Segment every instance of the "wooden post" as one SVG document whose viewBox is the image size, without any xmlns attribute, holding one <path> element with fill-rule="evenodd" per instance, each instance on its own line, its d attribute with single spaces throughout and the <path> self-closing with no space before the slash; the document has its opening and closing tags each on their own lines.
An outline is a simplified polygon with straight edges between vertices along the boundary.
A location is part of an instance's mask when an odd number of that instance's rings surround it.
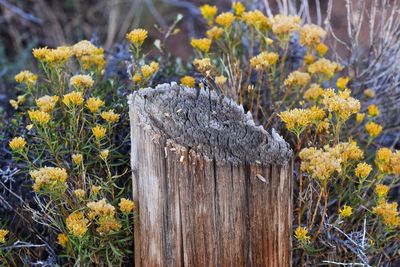
<svg viewBox="0 0 400 267">
<path fill-rule="evenodd" d="M 292 167 L 291 158 L 292 152 L 286 142 L 277 134 L 273 132 L 272 136 L 261 127 L 255 126 L 250 114 L 244 114 L 244 109 L 225 97 L 221 97 L 210 91 L 185 88 L 172 83 L 159 86 L 155 89 L 149 88 L 140 90 L 129 96 L 131 125 L 132 159 L 134 198 L 137 204 L 137 221 L 135 225 L 135 266 L 291 266 L 292 205 Z"/>
</svg>

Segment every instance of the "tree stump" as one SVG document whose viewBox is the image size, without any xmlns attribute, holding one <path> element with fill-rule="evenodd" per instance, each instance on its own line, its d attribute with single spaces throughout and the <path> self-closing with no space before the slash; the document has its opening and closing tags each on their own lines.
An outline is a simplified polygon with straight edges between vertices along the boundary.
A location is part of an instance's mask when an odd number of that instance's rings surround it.
<svg viewBox="0 0 400 267">
<path fill-rule="evenodd" d="M 129 96 L 131 127 L 133 185 L 134 199 L 137 204 L 137 215 L 135 227 L 135 266 L 289 266 L 291 262 L 292 170 L 291 151 L 287 143 L 277 134 L 273 132 L 272 136 L 261 127 L 256 127 L 250 114 L 245 114 L 242 107 L 225 97 L 219 96 L 214 91 L 190 89 L 173 83 L 158 86 L 156 89 L 148 88 L 140 90 Z"/>
</svg>

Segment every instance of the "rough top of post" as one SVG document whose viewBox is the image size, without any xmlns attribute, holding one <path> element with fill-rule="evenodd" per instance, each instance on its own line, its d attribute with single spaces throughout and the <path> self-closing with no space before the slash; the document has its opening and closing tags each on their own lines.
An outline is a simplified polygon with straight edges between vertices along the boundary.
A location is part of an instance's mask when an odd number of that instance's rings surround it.
<svg viewBox="0 0 400 267">
<path fill-rule="evenodd" d="M 195 150 L 210 158 L 215 158 L 217 162 L 222 163 L 229 162 L 235 164 L 245 162 L 263 164 L 286 164 L 293 154 L 289 146 L 273 129 L 272 136 L 261 126 L 256 126 L 250 113 L 245 114 L 243 108 L 230 99 L 217 95 L 214 91 L 201 89 L 193 89 L 177 85 L 176 83 L 158 85 L 155 89 L 147 88 L 139 90 L 128 97 L 130 106 L 138 111 L 141 124 L 156 134 L 164 135 L 178 144 Z"/>
</svg>

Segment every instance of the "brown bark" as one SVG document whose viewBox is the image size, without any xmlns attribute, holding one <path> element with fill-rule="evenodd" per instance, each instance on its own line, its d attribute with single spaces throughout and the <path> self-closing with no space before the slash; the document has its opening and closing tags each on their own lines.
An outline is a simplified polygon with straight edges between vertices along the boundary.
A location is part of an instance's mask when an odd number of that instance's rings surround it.
<svg viewBox="0 0 400 267">
<path fill-rule="evenodd" d="M 292 165 L 290 160 L 291 152 L 286 143 L 276 134 L 272 136 L 261 128 L 255 126 L 251 118 L 236 104 L 209 91 L 181 88 L 176 85 L 162 85 L 155 89 L 143 89 L 130 96 L 130 104 L 134 198 L 137 204 L 137 220 L 135 226 L 135 266 L 287 266 L 291 265 Z"/>
</svg>

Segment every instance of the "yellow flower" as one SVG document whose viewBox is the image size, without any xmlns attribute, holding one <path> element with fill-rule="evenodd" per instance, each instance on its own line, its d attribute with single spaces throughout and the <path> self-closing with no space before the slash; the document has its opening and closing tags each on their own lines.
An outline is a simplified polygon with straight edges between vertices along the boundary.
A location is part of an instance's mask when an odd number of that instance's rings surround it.
<svg viewBox="0 0 400 267">
<path fill-rule="evenodd" d="M 203 52 L 207 53 L 209 51 L 211 44 L 211 39 L 206 38 L 202 38 L 200 39 L 192 39 L 191 42 L 191 46 L 200 51 Z"/>
<path fill-rule="evenodd" d="M 83 159 L 83 155 L 81 154 L 73 154 L 72 156 L 72 160 L 75 165 L 80 165 L 80 163 L 81 163 Z"/>
<path fill-rule="evenodd" d="M 231 26 L 235 19 L 235 17 L 233 13 L 229 12 L 225 12 L 223 13 L 222 13 L 216 17 L 216 23 L 221 26 L 226 28 Z"/>
<path fill-rule="evenodd" d="M 71 214 L 66 218 L 66 224 L 67 228 L 71 234 L 78 237 L 82 237 L 84 236 L 88 229 L 88 221 L 84 216 L 82 212 L 75 212 Z"/>
<path fill-rule="evenodd" d="M 313 63 L 315 60 L 314 56 L 310 53 L 307 53 L 304 57 L 304 59 L 303 59 L 305 63 L 306 64 L 308 65 Z"/>
<path fill-rule="evenodd" d="M 338 79 L 336 83 L 337 88 L 341 90 L 344 90 L 347 86 L 347 85 L 350 80 L 350 78 L 348 77 L 342 77 L 338 78 Z"/>
<path fill-rule="evenodd" d="M 104 102 L 101 99 L 92 97 L 86 101 L 86 106 L 89 110 L 92 113 L 96 113 L 99 109 L 100 107 L 104 106 Z"/>
<path fill-rule="evenodd" d="M 12 151 L 19 151 L 23 150 L 26 146 L 26 140 L 22 137 L 14 137 L 9 143 L 9 147 L 10 147 Z"/>
<path fill-rule="evenodd" d="M 75 196 L 79 199 L 80 199 L 80 200 L 84 198 L 85 194 L 85 191 L 81 189 L 78 189 L 74 191 Z"/>
<path fill-rule="evenodd" d="M 37 170 L 31 171 L 30 174 L 35 183 L 34 182 L 33 188 L 35 192 L 39 192 L 43 187 L 47 187 L 51 190 L 56 188 L 60 186 L 65 186 L 65 183 L 68 175 L 67 174 L 66 170 L 62 168 L 52 167 L 44 167 Z"/>
<path fill-rule="evenodd" d="M 294 235 L 297 240 L 301 243 L 305 244 L 309 242 L 310 240 L 309 232 L 308 231 L 306 227 L 302 227 L 298 226 L 295 230 Z"/>
<path fill-rule="evenodd" d="M 302 87 L 307 85 L 309 83 L 310 79 L 310 75 L 308 73 L 297 71 L 293 71 L 295 72 L 290 73 L 288 77 L 284 82 L 285 86 L 289 87 L 290 86 L 298 86 Z"/>
<path fill-rule="evenodd" d="M 365 113 L 357 113 L 356 117 L 356 121 L 359 123 L 360 123 L 364 120 L 365 116 Z"/>
<path fill-rule="evenodd" d="M 73 55 L 73 51 L 71 47 L 65 46 L 61 46 L 54 49 L 50 49 L 46 47 L 42 48 L 33 49 L 33 56 L 40 61 L 43 62 L 53 65 L 60 65 L 64 63 Z"/>
<path fill-rule="evenodd" d="M 64 94 L 63 102 L 66 106 L 70 107 L 73 106 L 77 106 L 82 105 L 84 100 L 83 97 L 82 92 L 72 91 L 74 92 L 69 93 L 65 95 Z"/>
<path fill-rule="evenodd" d="M 183 77 L 182 77 L 180 81 L 181 85 L 192 88 L 195 86 L 195 78 L 194 78 L 191 76 L 185 76 Z"/>
<path fill-rule="evenodd" d="M 212 66 L 210 58 L 196 59 L 198 58 L 196 58 L 193 63 L 197 69 L 198 70 L 203 73 L 207 73 L 206 72 L 211 70 Z"/>
<path fill-rule="evenodd" d="M 215 26 L 213 27 L 206 32 L 208 38 L 212 40 L 218 40 L 220 38 L 224 31 L 222 28 Z"/>
<path fill-rule="evenodd" d="M 129 213 L 133 210 L 135 206 L 134 202 L 125 198 L 122 198 L 120 201 L 119 205 L 120 209 L 123 213 Z"/>
<path fill-rule="evenodd" d="M 105 120 L 110 123 L 115 123 L 119 121 L 120 115 L 121 114 L 114 113 L 114 110 L 108 110 L 110 111 L 106 111 L 102 112 L 100 116 Z"/>
<path fill-rule="evenodd" d="M 301 160 L 301 170 L 305 171 L 311 175 L 311 177 L 315 178 L 323 182 L 329 180 L 334 173 L 340 173 L 341 169 L 341 165 L 342 159 L 338 156 L 336 150 L 329 147 L 324 148 L 326 149 L 317 149 L 312 147 L 310 148 L 305 148 L 300 151 L 299 156 Z"/>
<path fill-rule="evenodd" d="M 47 95 L 35 100 L 37 106 L 39 110 L 44 112 L 48 112 L 48 113 L 53 111 L 57 102 L 59 98 L 58 96 L 50 96 Z"/>
<path fill-rule="evenodd" d="M 210 25 L 212 25 L 214 18 L 218 11 L 218 8 L 215 6 L 211 6 L 207 4 L 206 4 L 200 7 L 200 9 L 201 13 L 203 17 L 208 23 Z"/>
<path fill-rule="evenodd" d="M 267 68 L 272 65 L 276 64 L 279 58 L 279 56 L 277 53 L 271 52 L 261 52 L 260 54 L 250 59 L 250 65 L 257 70 L 262 70 Z"/>
<path fill-rule="evenodd" d="M 340 160 L 344 163 L 350 161 L 357 161 L 363 158 L 364 156 L 364 152 L 358 146 L 355 142 L 340 142 L 342 143 L 338 143 L 335 147 L 328 149 L 334 156 L 342 159 Z"/>
<path fill-rule="evenodd" d="M 37 110 L 31 110 L 33 111 L 28 111 L 28 114 L 31 121 L 34 122 L 38 123 L 43 125 L 48 123 L 49 122 L 51 118 L 50 114 L 47 113 L 43 111 Z"/>
<path fill-rule="evenodd" d="M 358 163 L 358 164 L 355 170 L 355 175 L 362 180 L 363 180 L 369 175 L 372 170 L 372 166 L 364 162 L 362 163 Z"/>
<path fill-rule="evenodd" d="M 305 128 L 311 124 L 310 113 L 310 111 L 306 109 L 294 109 L 282 112 L 278 115 L 284 123 L 285 123 L 288 130 L 295 133 L 297 135 L 301 133 Z"/>
<path fill-rule="evenodd" d="M 30 124 L 26 126 L 26 128 L 29 132 L 33 127 L 33 124 Z"/>
<path fill-rule="evenodd" d="M 106 160 L 109 154 L 109 150 L 107 149 L 103 149 L 105 150 L 101 150 L 100 153 L 100 158 L 104 160 Z"/>
<path fill-rule="evenodd" d="M 83 89 L 87 89 L 92 87 L 94 83 L 94 82 L 93 78 L 89 75 L 75 75 L 70 78 L 70 84 L 76 88 Z"/>
<path fill-rule="evenodd" d="M 340 71 L 343 67 L 341 65 L 335 62 L 330 61 L 324 58 L 322 58 L 308 66 L 308 71 L 309 73 L 318 75 L 319 74 L 325 75 L 328 78 L 332 78 L 335 74 L 336 71 Z"/>
<path fill-rule="evenodd" d="M 299 31 L 299 41 L 301 45 L 309 47 L 313 47 L 321 42 L 321 38 L 324 38 L 327 32 L 320 27 L 316 25 L 312 24 L 305 24 Z"/>
<path fill-rule="evenodd" d="M 378 197 L 381 198 L 385 198 L 387 195 L 389 191 L 389 187 L 385 185 L 381 184 L 377 184 L 375 187 L 375 191 Z"/>
<path fill-rule="evenodd" d="M 87 207 L 91 210 L 89 214 L 88 213 L 88 218 L 93 219 L 97 217 L 110 216 L 114 216 L 115 214 L 115 208 L 110 204 L 105 201 L 107 200 L 103 198 L 102 200 L 89 202 L 87 205 Z"/>
<path fill-rule="evenodd" d="M 29 71 L 25 71 L 27 70 L 23 71 L 22 71 L 15 76 L 15 81 L 18 83 L 24 83 L 29 86 L 33 86 L 36 84 L 38 77 L 38 76 Z"/>
<path fill-rule="evenodd" d="M 373 104 L 371 105 L 369 105 L 368 108 L 368 115 L 371 117 L 375 117 L 379 116 L 379 110 L 377 106 Z"/>
<path fill-rule="evenodd" d="M 112 217 L 106 216 L 104 217 L 100 217 L 98 221 L 99 226 L 96 229 L 96 230 L 100 235 L 109 233 L 114 231 L 118 231 L 120 230 L 122 226 L 121 225 L 115 217 Z"/>
<path fill-rule="evenodd" d="M 144 65 L 141 67 L 141 71 L 144 78 L 147 79 L 151 77 L 158 69 L 158 63 L 154 62 L 153 62 L 149 65 Z"/>
<path fill-rule="evenodd" d="M 215 77 L 215 81 L 217 85 L 222 86 L 226 83 L 227 79 L 225 76 L 222 75 L 220 76 Z"/>
<path fill-rule="evenodd" d="M 397 209 L 398 204 L 395 202 L 391 203 L 385 202 L 379 202 L 377 206 L 372 209 L 372 213 L 382 217 L 384 224 L 388 226 L 389 227 L 399 227 L 400 225 L 400 220 L 399 213 Z"/>
<path fill-rule="evenodd" d="M 101 186 L 97 186 L 93 185 L 91 188 L 91 192 L 93 195 L 97 195 L 100 191 L 101 190 Z"/>
<path fill-rule="evenodd" d="M 366 89 L 364 92 L 365 97 L 369 98 L 373 98 L 375 95 L 375 91 L 372 89 Z"/>
<path fill-rule="evenodd" d="M 86 40 L 82 40 L 73 46 L 72 49 L 73 53 L 77 58 L 83 70 L 88 70 L 92 68 L 93 67 L 98 71 L 99 71 L 103 70 L 105 65 L 104 50 L 103 48 L 99 48 L 94 45 L 90 42 Z"/>
<path fill-rule="evenodd" d="M 103 139 L 105 135 L 106 131 L 106 128 L 105 128 L 101 126 L 98 125 L 93 128 L 92 127 L 92 132 L 96 139 L 99 140 Z"/>
<path fill-rule="evenodd" d="M 241 2 L 235 2 L 233 3 L 232 4 L 232 8 L 234 12 L 234 13 L 237 17 L 241 17 L 245 11 L 246 8 L 245 7 Z"/>
<path fill-rule="evenodd" d="M 314 84 L 311 84 L 309 89 L 304 93 L 304 98 L 309 101 L 315 101 L 323 95 L 324 91 L 320 86 L 320 85 L 316 83 L 312 83 Z"/>
<path fill-rule="evenodd" d="M 390 173 L 391 171 L 390 161 L 393 155 L 392 151 L 390 149 L 386 148 L 379 148 L 376 153 L 375 163 L 379 170 L 384 173 Z"/>
<path fill-rule="evenodd" d="M 134 29 L 134 30 L 127 34 L 126 33 L 126 38 L 133 44 L 138 47 L 142 45 L 147 37 L 148 36 L 148 32 L 146 30 L 139 28 L 138 29 Z"/>
<path fill-rule="evenodd" d="M 350 206 L 344 205 L 342 209 L 339 210 L 339 212 L 340 216 L 344 218 L 349 217 L 352 215 L 352 207 Z"/>
<path fill-rule="evenodd" d="M 351 115 L 359 112 L 361 106 L 359 101 L 355 98 L 349 97 L 350 91 L 346 90 L 343 91 L 338 94 L 335 93 L 333 89 L 328 89 L 324 91 L 323 98 L 322 102 L 327 110 L 336 114 L 338 118 L 342 121 L 346 121 Z"/>
<path fill-rule="evenodd" d="M 324 45 L 326 44 L 320 43 L 316 46 L 316 50 L 319 55 L 320 56 L 322 57 L 323 56 L 327 53 L 329 49 L 328 46 Z"/>
<path fill-rule="evenodd" d="M 381 125 L 377 124 L 374 122 L 370 122 L 365 125 L 365 128 L 368 134 L 371 138 L 374 138 L 380 135 L 383 129 L 383 127 Z"/>
<path fill-rule="evenodd" d="M 59 233 L 57 237 L 58 241 L 58 242 L 61 246 L 66 247 L 68 243 L 69 240 L 67 235 L 63 233 L 60 233 L 60 235 Z"/>
<path fill-rule="evenodd" d="M 6 239 L 5 239 L 9 232 L 9 231 L 4 229 L 0 229 L 0 243 L 5 243 L 6 241 Z"/>
<path fill-rule="evenodd" d="M 274 34 L 279 35 L 286 35 L 291 33 L 300 29 L 300 25 L 301 21 L 300 17 L 296 16 L 288 16 L 280 14 L 276 15 L 271 19 L 272 23 L 272 30 Z"/>
<path fill-rule="evenodd" d="M 269 28 L 270 28 L 271 24 L 270 20 L 260 11 L 259 10 L 255 10 L 253 11 L 245 12 L 242 17 L 245 24 L 250 27 L 253 27 L 259 30 L 265 30 Z"/>
</svg>

